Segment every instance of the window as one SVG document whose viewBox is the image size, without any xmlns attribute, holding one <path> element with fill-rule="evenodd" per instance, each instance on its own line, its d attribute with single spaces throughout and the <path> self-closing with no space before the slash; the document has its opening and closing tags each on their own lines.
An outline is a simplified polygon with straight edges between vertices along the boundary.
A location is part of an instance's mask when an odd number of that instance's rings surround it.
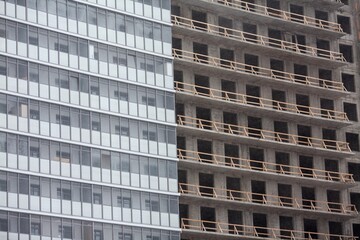
<svg viewBox="0 0 360 240">
<path fill-rule="evenodd" d="M 343 30 L 343 32 L 348 33 L 346 34 L 351 34 L 351 22 L 350 17 L 342 16 L 338 15 L 337 17 L 337 21 L 340 25 Z"/>
<path fill-rule="evenodd" d="M 348 133 L 347 131 L 346 136 L 346 141 L 349 145 L 350 149 L 353 151 L 358 151 L 360 150 L 359 145 L 359 135 L 354 133 Z"/>
<path fill-rule="evenodd" d="M 340 53 L 342 53 L 347 62 L 352 63 L 353 63 L 353 49 L 351 45 L 347 45 L 341 44 L 339 45 Z"/>
<path fill-rule="evenodd" d="M 358 121 L 357 110 L 357 106 L 356 104 L 348 103 L 344 102 L 343 104 L 344 108 L 344 112 L 346 113 L 349 120 L 354 121 Z"/>
<path fill-rule="evenodd" d="M 65 238 L 67 239 L 71 239 L 72 237 L 72 230 L 71 226 L 59 226 L 58 231 L 60 236 L 65 239 Z"/>
<path fill-rule="evenodd" d="M 360 164 L 358 163 L 348 163 L 348 172 L 353 175 L 354 180 L 359 182 L 360 180 Z"/>
<path fill-rule="evenodd" d="M 356 91 L 355 84 L 355 82 L 354 75 L 342 73 L 342 81 L 347 91 L 354 92 Z"/>
</svg>

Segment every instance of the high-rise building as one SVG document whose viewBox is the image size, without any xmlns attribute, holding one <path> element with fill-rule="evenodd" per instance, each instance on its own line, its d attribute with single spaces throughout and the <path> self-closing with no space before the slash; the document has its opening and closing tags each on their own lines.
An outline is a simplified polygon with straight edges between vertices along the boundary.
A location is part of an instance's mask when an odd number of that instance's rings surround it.
<svg viewBox="0 0 360 240">
<path fill-rule="evenodd" d="M 358 110 L 359 100 L 359 66 L 357 50 L 359 39 L 359 1 L 315 0 L 173 0 L 172 5 L 174 76 L 176 94 L 177 136 L 179 167 L 180 214 L 182 233 L 181 238 L 185 240 L 206 239 L 352 239 L 360 235 L 360 219 L 356 207 L 360 209 L 360 162 Z"/>
<path fill-rule="evenodd" d="M 90 0 L 86 1 L 64 0 L 0 0 L 0 240 L 48 240 L 52 239 L 103 240 L 136 240 L 140 239 L 167 240 L 178 240 L 180 236 L 178 205 L 175 105 L 172 73 L 170 0 L 135 1 L 131 0 Z"/>
</svg>

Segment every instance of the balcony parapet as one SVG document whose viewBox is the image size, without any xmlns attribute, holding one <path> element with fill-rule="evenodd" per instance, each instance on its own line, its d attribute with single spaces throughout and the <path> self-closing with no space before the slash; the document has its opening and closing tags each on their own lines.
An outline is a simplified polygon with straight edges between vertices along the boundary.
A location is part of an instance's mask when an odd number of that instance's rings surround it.
<svg viewBox="0 0 360 240">
<path fill-rule="evenodd" d="M 333 61 L 340 63 L 346 64 L 346 60 L 342 53 L 299 44 L 255 34 L 245 32 L 230 28 L 227 28 L 216 25 L 198 21 L 174 15 L 172 15 L 172 23 L 177 26 L 192 30 L 196 30 L 219 36 L 225 38 L 227 38 L 238 41 L 243 43 L 259 45 L 263 47 L 267 47 L 271 48 L 275 50 L 285 51 L 289 53 L 294 54 L 306 55 L 312 57 L 318 58 L 322 60 Z"/>
<path fill-rule="evenodd" d="M 309 211 L 331 213 L 355 217 L 359 214 L 355 206 L 356 205 L 333 202 L 320 201 L 309 199 L 300 199 L 288 197 L 265 194 L 254 193 L 250 192 L 226 189 L 195 185 L 193 184 L 179 183 L 179 191 L 182 196 L 191 196 L 203 198 L 210 198 L 222 201 L 226 201 L 240 203 L 247 203 L 272 207 L 278 207 L 282 208 L 284 207 L 299 210 L 305 210 Z"/>
<path fill-rule="evenodd" d="M 296 86 L 305 86 L 308 90 L 308 87 L 315 87 L 319 90 L 332 90 L 332 95 L 336 93 L 343 95 L 348 93 L 342 82 L 332 81 L 308 76 L 270 69 L 252 65 L 231 61 L 210 56 L 201 54 L 178 49 L 173 49 L 173 56 L 175 60 L 187 62 L 193 64 L 194 63 L 201 64 L 201 66 L 213 68 L 217 71 L 220 69 L 224 71 L 228 71 L 239 74 L 245 74 L 248 76 L 252 76 L 266 80 L 273 82 L 271 83 L 285 84 L 283 83 L 292 84 L 296 84 Z"/>
<path fill-rule="evenodd" d="M 191 117 L 188 116 L 178 115 L 177 120 L 179 126 L 181 126 L 196 129 L 202 131 L 226 134 L 241 138 L 254 139 L 258 142 L 260 140 L 273 143 L 290 145 L 303 147 L 312 149 L 323 150 L 334 153 L 348 154 L 352 154 L 351 150 L 348 143 L 346 142 L 303 136 L 267 130 L 252 128 L 243 126 L 224 123 L 208 120 Z"/>
<path fill-rule="evenodd" d="M 176 91 L 181 94 L 190 94 L 194 96 L 210 98 L 216 101 L 220 101 L 222 105 L 223 102 L 232 103 L 239 105 L 245 105 L 250 106 L 253 108 L 258 108 L 280 112 L 285 112 L 299 116 L 303 117 L 307 116 L 311 118 L 318 118 L 325 121 L 327 120 L 334 121 L 342 122 L 345 124 L 350 122 L 345 112 L 331 110 L 313 107 L 284 102 L 242 94 L 220 90 L 192 84 L 182 82 L 174 81 Z"/>
<path fill-rule="evenodd" d="M 218 235 L 221 239 L 226 238 L 225 239 L 233 237 L 245 239 L 268 239 L 272 240 L 283 239 L 302 240 L 307 239 L 314 239 L 310 236 L 317 236 L 318 239 L 322 239 L 327 240 L 331 239 L 346 240 L 358 240 L 358 238 L 353 236 L 345 235 L 336 235 L 324 233 L 316 232 L 307 232 L 295 230 L 251 226 L 221 222 L 200 220 L 195 219 L 181 218 L 181 227 L 184 234 L 197 234 Z"/>
<path fill-rule="evenodd" d="M 195 163 L 199 163 L 208 165 L 220 167 L 224 167 L 236 170 L 248 170 L 253 173 L 258 172 L 272 174 L 281 175 L 285 177 L 295 177 L 299 179 L 298 181 L 311 179 L 319 181 L 324 181 L 328 182 L 339 183 L 351 186 L 355 185 L 355 181 L 352 174 L 329 171 L 318 169 L 301 167 L 297 166 L 279 164 L 263 161 L 253 160 L 207 153 L 182 149 L 178 149 L 178 157 L 180 161 L 186 161 Z"/>
</svg>

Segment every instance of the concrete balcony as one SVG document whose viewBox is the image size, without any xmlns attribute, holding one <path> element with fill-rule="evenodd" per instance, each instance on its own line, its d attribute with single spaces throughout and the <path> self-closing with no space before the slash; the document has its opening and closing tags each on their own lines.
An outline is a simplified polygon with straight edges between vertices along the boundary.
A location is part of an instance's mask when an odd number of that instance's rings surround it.
<svg viewBox="0 0 360 240">
<path fill-rule="evenodd" d="M 332 239 L 343 240 L 357 240 L 357 238 L 353 236 L 341 235 L 335 235 L 317 232 L 306 232 L 294 230 L 281 229 L 275 228 L 269 228 L 253 226 L 249 226 L 238 224 L 227 223 L 223 222 L 207 221 L 195 219 L 181 218 L 182 237 L 192 237 L 196 239 L 267 239 L 271 240 L 286 239 L 297 240 L 314 239 L 309 235 L 316 235 L 318 239 L 328 240 Z"/>
<path fill-rule="evenodd" d="M 275 86 L 281 88 L 287 87 L 288 88 L 296 88 L 299 92 L 308 93 L 306 94 L 312 93 L 318 95 L 327 96 L 331 98 L 339 97 L 343 97 L 349 94 L 345 88 L 342 82 L 332 81 L 281 71 L 236 62 L 187 51 L 177 49 L 173 49 L 173 54 L 175 61 L 175 66 L 182 66 L 186 68 L 195 69 L 206 72 L 209 74 L 236 81 L 241 77 L 246 81 L 250 82 L 253 84 L 267 84 L 271 86 Z"/>
<path fill-rule="evenodd" d="M 179 191 L 182 200 L 189 200 L 193 205 L 196 201 L 200 204 L 205 201 L 207 202 L 212 201 L 216 204 L 221 204 L 224 206 L 230 206 L 234 205 L 234 208 L 242 207 L 247 209 L 252 208 L 262 212 L 266 211 L 273 212 L 294 212 L 294 213 L 311 215 L 311 213 L 317 216 L 322 215 L 335 215 L 336 217 L 347 218 L 353 218 L 358 216 L 358 212 L 355 206 L 356 205 L 331 202 L 311 200 L 312 199 L 301 199 L 265 194 L 261 194 L 249 192 L 203 186 L 195 185 L 193 184 L 179 183 Z"/>
<path fill-rule="evenodd" d="M 269 99 L 262 98 L 231 92 L 224 91 L 192 84 L 175 81 L 175 89 L 177 92 L 177 101 L 184 102 L 189 102 L 193 101 L 205 105 L 211 104 L 211 106 L 220 108 L 221 110 L 225 105 L 227 110 L 250 112 L 255 116 L 266 116 L 289 121 L 311 124 L 316 124 L 322 126 L 340 128 L 351 124 L 345 113 L 331 110 L 299 105 L 285 102 L 281 102 Z"/>
<path fill-rule="evenodd" d="M 300 182 L 307 185 L 332 188 L 340 190 L 350 188 L 356 186 L 356 182 L 354 180 L 352 174 L 328 171 L 319 169 L 307 168 L 297 166 L 277 164 L 270 162 L 253 160 L 226 156 L 206 153 L 188 150 L 178 149 L 179 166 L 191 169 L 204 170 L 212 172 L 231 174 L 236 175 L 240 174 L 243 176 L 258 178 L 298 184 Z"/>
<path fill-rule="evenodd" d="M 245 32 L 234 29 L 222 27 L 220 26 L 197 21 L 190 19 L 173 15 L 172 18 L 173 28 L 173 32 L 179 34 L 193 38 L 206 39 L 216 45 L 220 43 L 225 44 L 228 46 L 232 46 L 235 48 L 241 46 L 254 53 L 280 56 L 286 59 L 293 60 L 295 56 L 298 61 L 310 62 L 315 65 L 330 68 L 337 68 L 346 65 L 347 63 L 342 53 L 321 49 L 314 47 L 294 43 L 264 36 Z"/>
<path fill-rule="evenodd" d="M 209 139 L 217 139 L 225 142 L 233 140 L 240 144 L 244 144 L 260 146 L 267 148 L 283 149 L 289 151 L 302 152 L 322 156 L 343 158 L 353 156 L 348 143 L 339 141 L 322 139 L 304 136 L 300 136 L 291 134 L 260 129 L 249 128 L 245 126 L 235 125 L 207 120 L 186 116 L 179 115 L 177 119 L 178 125 L 178 135 L 183 134 L 189 136 L 196 136 Z"/>
<path fill-rule="evenodd" d="M 256 4 L 249 3 L 242 0 L 199 0 L 195 1 L 191 0 L 181 0 L 182 3 L 188 4 L 206 9 L 209 11 L 216 9 L 216 11 L 219 15 L 228 16 L 230 15 L 237 19 L 244 18 L 257 22 L 261 24 L 265 23 L 272 26 L 277 26 L 285 30 L 292 32 L 293 31 L 314 34 L 315 31 L 318 36 L 326 36 L 335 38 L 339 38 L 345 35 L 339 23 L 327 21 L 293 13 Z"/>
</svg>

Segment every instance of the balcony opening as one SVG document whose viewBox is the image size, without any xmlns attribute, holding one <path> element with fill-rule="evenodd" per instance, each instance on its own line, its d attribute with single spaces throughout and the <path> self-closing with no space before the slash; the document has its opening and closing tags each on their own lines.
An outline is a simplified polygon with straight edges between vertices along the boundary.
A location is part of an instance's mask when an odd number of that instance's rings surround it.
<svg viewBox="0 0 360 240">
<path fill-rule="evenodd" d="M 349 147 L 351 150 L 352 151 L 358 151 L 360 150 L 359 147 L 359 136 L 358 134 L 346 132 L 346 141 L 349 145 Z"/>
<path fill-rule="evenodd" d="M 212 232 L 216 232 L 217 228 L 215 223 L 212 222 L 216 222 L 216 217 L 215 208 L 206 207 L 202 207 L 200 208 L 201 216 L 201 220 L 204 221 L 203 224 L 205 231 Z"/>
<path fill-rule="evenodd" d="M 354 75 L 350 74 L 348 74 L 342 73 L 342 82 L 347 91 L 351 92 L 355 92 L 356 90 L 355 86 L 355 82 Z"/>
<path fill-rule="evenodd" d="M 250 160 L 254 160 L 250 162 L 251 169 L 262 171 L 264 170 L 264 149 L 256 148 L 249 148 L 249 156 Z"/>
<path fill-rule="evenodd" d="M 180 6 L 175 5 L 171 5 L 171 14 L 177 16 L 181 16 L 181 10 Z"/>
<path fill-rule="evenodd" d="M 176 103 L 175 108 L 176 112 L 176 116 L 180 116 L 178 118 L 182 116 L 185 116 L 185 107 L 183 103 Z"/>
<path fill-rule="evenodd" d="M 286 108 L 286 92 L 284 91 L 272 89 L 272 100 L 274 100 L 273 105 L 274 107 L 272 108 L 279 110 L 284 110 L 282 109 Z"/>
<path fill-rule="evenodd" d="M 351 34 L 352 30 L 351 32 L 351 21 L 350 17 L 342 16 L 338 15 L 337 17 L 337 21 L 340 25 L 343 30 L 343 32 L 348 33 L 346 34 Z"/>
<path fill-rule="evenodd" d="M 255 230 L 257 233 L 258 234 L 257 237 L 264 238 L 270 237 L 269 236 L 267 228 L 266 230 L 267 226 L 267 215 L 265 214 L 257 213 L 253 213 L 253 225 L 255 228 Z"/>
<path fill-rule="evenodd" d="M 299 83 L 306 84 L 307 80 L 306 81 L 306 77 L 308 74 L 308 69 L 306 65 L 294 64 L 294 66 L 295 82 Z"/>
<path fill-rule="evenodd" d="M 212 143 L 211 141 L 203 140 L 198 139 L 197 142 L 197 147 L 199 154 L 199 156 L 202 162 L 211 163 L 212 163 Z"/>
<path fill-rule="evenodd" d="M 324 11 L 316 10 L 315 11 L 315 18 L 317 19 L 316 22 L 317 26 L 321 28 L 328 28 L 328 22 L 327 22 L 329 19 L 329 13 Z"/>
<path fill-rule="evenodd" d="M 248 97 L 246 99 L 248 104 L 259 106 L 260 100 L 259 101 L 260 95 L 260 88 L 259 86 L 251 85 L 246 85 L 246 95 L 248 95 Z"/>
<path fill-rule="evenodd" d="M 276 166 L 276 171 L 277 169 L 278 173 L 286 174 L 290 174 L 290 166 L 289 168 L 290 162 L 290 154 L 285 152 L 275 152 L 275 156 L 276 164 L 280 165 L 282 166 Z"/>
<path fill-rule="evenodd" d="M 272 77 L 277 78 L 277 77 L 281 78 L 284 77 L 284 61 L 275 59 L 270 59 L 270 67 L 272 71 Z"/>
<path fill-rule="evenodd" d="M 304 114 L 308 115 L 309 113 L 310 99 L 308 95 L 296 94 L 296 101 L 298 112 L 298 113 L 303 114 Z"/>
<path fill-rule="evenodd" d="M 279 17 L 281 14 L 281 12 L 277 10 L 281 10 L 280 1 L 278 0 L 267 0 L 266 5 L 269 9 L 268 8 L 269 15 L 275 17 Z"/>
<path fill-rule="evenodd" d="M 292 38 L 292 43 L 300 45 L 301 45 L 303 46 L 299 46 L 296 48 L 292 50 L 294 51 L 300 51 L 301 53 L 305 53 L 306 49 L 306 37 L 303 35 L 294 34 L 290 37 Z"/>
<path fill-rule="evenodd" d="M 178 38 L 172 38 L 172 48 L 175 49 L 176 52 L 176 54 L 178 54 L 180 58 L 182 54 L 182 52 L 181 51 L 177 51 L 176 51 L 177 50 L 181 50 L 182 50 L 182 39 Z"/>
<path fill-rule="evenodd" d="M 208 62 L 208 46 L 205 44 L 198 43 L 194 42 L 193 44 L 194 60 L 198 62 L 207 64 Z"/>
<path fill-rule="evenodd" d="M 343 105 L 344 111 L 347 115 L 348 119 L 351 121 L 358 121 L 357 106 L 356 104 L 348 103 L 344 102 Z"/>
<path fill-rule="evenodd" d="M 311 146 L 311 139 L 310 139 L 312 135 L 312 131 L 311 126 L 299 125 L 297 125 L 298 139 L 298 144 L 302 145 L 306 145 Z"/>
<path fill-rule="evenodd" d="M 289 16 L 291 16 L 291 20 L 296 22 L 303 23 L 304 21 L 304 7 L 302 6 L 297 5 L 293 4 L 290 4 L 290 12 L 293 13 Z"/>
<path fill-rule="evenodd" d="M 186 150 L 186 138 L 182 136 L 177 136 L 177 148 L 182 150 Z M 186 152 L 185 151 L 181 151 L 181 155 L 184 156 L 186 156 Z"/>
<path fill-rule="evenodd" d="M 330 129 L 324 129 L 323 127 L 322 132 L 322 133 L 324 141 L 325 147 L 329 149 L 335 150 L 337 149 L 336 142 L 335 142 L 337 138 L 336 135 L 336 130 Z"/>
<path fill-rule="evenodd" d="M 317 225 L 317 221 L 312 219 L 305 219 L 303 220 L 304 228 L 304 238 L 307 239 L 318 239 L 318 233 L 317 235 L 318 230 Z"/>
<path fill-rule="evenodd" d="M 339 47 L 340 53 L 342 53 L 347 62 L 352 63 L 353 63 L 353 49 L 351 45 L 346 45 L 340 44 Z"/>
<path fill-rule="evenodd" d="M 284 142 L 288 142 L 289 141 L 288 130 L 288 124 L 287 122 L 279 121 L 274 121 L 274 127 L 275 137 L 276 141 Z"/>
<path fill-rule="evenodd" d="M 358 211 L 360 211 L 360 193 L 351 192 L 350 194 L 350 198 L 351 204 L 353 204 Z"/>
<path fill-rule="evenodd" d="M 196 107 L 196 113 L 197 123 L 197 127 L 200 128 L 210 130 L 212 129 L 211 125 L 212 125 L 210 121 L 211 121 L 211 109 L 204 108 L 198 107 Z"/>
<path fill-rule="evenodd" d="M 268 37 L 272 39 L 269 39 L 269 46 L 274 47 L 281 48 L 282 46 L 281 47 L 282 36 L 282 32 L 280 30 L 274 29 L 269 28 L 268 31 Z"/>
<path fill-rule="evenodd" d="M 241 191 L 241 185 L 240 178 L 226 177 L 226 183 L 227 195 L 229 199 L 233 199 L 239 201 L 243 198 L 242 197 L 239 191 Z"/>
<path fill-rule="evenodd" d="M 248 117 L 248 136 L 251 137 L 258 138 L 262 138 L 262 132 L 261 134 L 262 124 L 262 119 L 260 118 L 249 116 Z"/>
<path fill-rule="evenodd" d="M 183 80 L 183 71 L 178 70 L 174 70 L 174 84 L 176 89 L 179 90 L 184 89 L 184 85 L 181 83 L 185 82 Z"/>
<path fill-rule="evenodd" d="M 220 48 L 220 57 L 221 61 L 220 62 L 221 66 L 227 68 L 234 68 L 231 65 L 233 64 L 230 62 L 233 62 L 235 57 L 234 56 L 234 52 L 233 50 Z"/>
<path fill-rule="evenodd" d="M 221 87 L 222 91 L 224 91 L 221 96 L 227 100 L 235 99 L 237 98 L 235 94 L 231 94 L 233 93 L 236 93 L 236 83 L 232 81 L 225 80 L 221 80 Z"/>
<path fill-rule="evenodd" d="M 208 76 L 196 75 L 195 75 L 194 79 L 196 87 L 195 88 L 197 94 L 202 95 L 208 96 L 210 91 L 209 90 L 210 85 L 209 78 Z"/>
<path fill-rule="evenodd" d="M 243 23 L 243 27 L 244 37 L 246 40 L 247 41 L 255 43 L 257 42 L 257 25 L 248 23 Z"/>
<path fill-rule="evenodd" d="M 331 240 L 339 240 L 341 239 L 340 235 L 343 235 L 343 229 L 342 224 L 341 222 L 337 222 L 329 221 L 328 225 L 329 229 L 329 234 L 332 235 L 337 235 L 335 236 L 331 236 L 330 239 Z"/>
<path fill-rule="evenodd" d="M 339 181 L 339 177 L 340 177 L 338 173 L 339 171 L 339 164 L 337 160 L 327 159 L 325 159 L 325 170 L 330 172 L 332 172 L 327 174 L 327 178 L 328 180 Z"/>
<path fill-rule="evenodd" d="M 249 11 L 255 11 L 255 6 L 252 4 L 255 4 L 255 0 L 242 0 L 241 3 L 242 10 L 243 9 Z"/>
<path fill-rule="evenodd" d="M 331 111 L 334 111 L 334 101 L 331 99 L 327 99 L 321 98 L 320 101 L 320 108 L 322 109 L 321 112 L 321 117 L 326 118 L 332 118 L 334 116 L 334 112 Z M 328 110 L 330 111 L 327 111 Z"/>
<path fill-rule="evenodd" d="M 331 84 L 332 78 L 332 72 L 331 70 L 323 69 L 319 69 L 318 73 L 320 81 L 319 79 L 319 86 L 323 87 L 332 86 L 332 82 Z M 323 81 L 324 80 L 326 81 Z"/>
<path fill-rule="evenodd" d="M 240 225 L 243 225 L 243 219 L 242 212 L 240 211 L 232 210 L 228 210 L 228 214 L 229 232 L 231 234 L 243 234 L 243 227 Z"/>
<path fill-rule="evenodd" d="M 355 181 L 360 182 L 360 164 L 356 163 L 348 163 L 348 172 L 351 174 L 353 174 L 353 177 Z"/>
<path fill-rule="evenodd" d="M 213 174 L 199 173 L 199 181 L 200 189 L 199 189 L 202 196 L 209 197 L 213 197 L 214 180 L 214 176 Z"/>
<path fill-rule="evenodd" d="M 330 58 L 329 52 L 330 50 L 330 42 L 328 40 L 318 39 L 317 38 L 316 42 L 318 50 L 317 51 L 317 56 L 325 58 Z"/>
<path fill-rule="evenodd" d="M 340 199 L 340 191 L 331 190 L 327 190 L 327 196 L 328 206 L 331 212 L 341 212 Z"/>
<path fill-rule="evenodd" d="M 204 31 L 208 30 L 207 29 L 207 24 L 206 26 L 207 20 L 207 14 L 203 12 L 192 10 L 192 20 L 194 20 L 193 24 L 195 28 L 196 29 Z"/>
<path fill-rule="evenodd" d="M 188 171 L 179 169 L 178 172 L 178 181 L 181 186 L 182 190 L 186 191 L 188 189 L 187 185 L 183 185 L 183 184 L 187 184 L 187 172 Z"/>
<path fill-rule="evenodd" d="M 252 202 L 257 203 L 265 204 L 266 196 L 264 196 L 266 193 L 266 185 L 265 181 L 259 181 L 253 180 L 251 181 L 252 197 Z"/>
<path fill-rule="evenodd" d="M 235 166 L 239 167 L 240 162 L 238 158 L 239 158 L 239 146 L 237 145 L 228 144 L 224 144 L 224 150 L 226 158 L 225 159 L 226 164 L 230 166 L 234 166 L 232 165 L 235 164 Z"/>
<path fill-rule="evenodd" d="M 278 196 L 280 197 L 281 205 L 284 206 L 288 207 L 292 207 L 292 186 L 287 184 L 278 184 Z"/>
<path fill-rule="evenodd" d="M 293 218 L 292 217 L 284 216 L 279 216 L 280 228 L 280 238 L 283 239 L 292 239 L 291 232 L 294 228 L 293 222 Z"/>
<path fill-rule="evenodd" d="M 315 199 L 316 201 L 315 194 L 315 188 L 306 187 L 302 187 L 302 199 L 303 208 L 306 209 L 315 209 L 316 205 Z"/>
<path fill-rule="evenodd" d="M 238 126 L 238 121 L 237 114 L 235 113 L 223 112 L 224 131 L 224 132 L 232 134 L 236 134 L 238 133 L 238 129 L 237 124 Z"/>
<path fill-rule="evenodd" d="M 183 219 L 182 222 L 184 225 L 181 227 L 186 228 L 188 227 L 185 225 L 188 225 L 188 220 L 184 220 L 186 219 L 189 219 L 189 206 L 186 204 L 179 204 L 179 215 L 180 219 Z"/>
<path fill-rule="evenodd" d="M 353 236 L 358 237 L 356 238 L 360 238 L 360 224 L 354 224 L 352 225 L 353 229 Z M 343 2 L 345 1 L 343 0 L 342 0 Z"/>
<path fill-rule="evenodd" d="M 302 174 L 306 177 L 313 177 L 313 158 L 309 156 L 305 156 L 301 155 L 299 157 L 299 164 L 301 171 Z"/>
<path fill-rule="evenodd" d="M 255 66 L 259 66 L 259 57 L 255 55 L 247 54 L 245 54 L 245 61 L 246 67 L 245 65 L 246 72 L 253 74 L 257 74 L 257 73 L 259 70 L 260 69 Z"/>
<path fill-rule="evenodd" d="M 223 35 L 231 34 L 229 35 L 233 34 L 231 29 L 233 28 L 233 21 L 234 20 L 223 17 L 219 16 L 218 18 L 218 22 L 219 26 L 224 27 L 222 28 L 227 28 L 225 33 L 225 30 L 221 28 L 219 29 L 221 33 L 225 34 Z"/>
</svg>

